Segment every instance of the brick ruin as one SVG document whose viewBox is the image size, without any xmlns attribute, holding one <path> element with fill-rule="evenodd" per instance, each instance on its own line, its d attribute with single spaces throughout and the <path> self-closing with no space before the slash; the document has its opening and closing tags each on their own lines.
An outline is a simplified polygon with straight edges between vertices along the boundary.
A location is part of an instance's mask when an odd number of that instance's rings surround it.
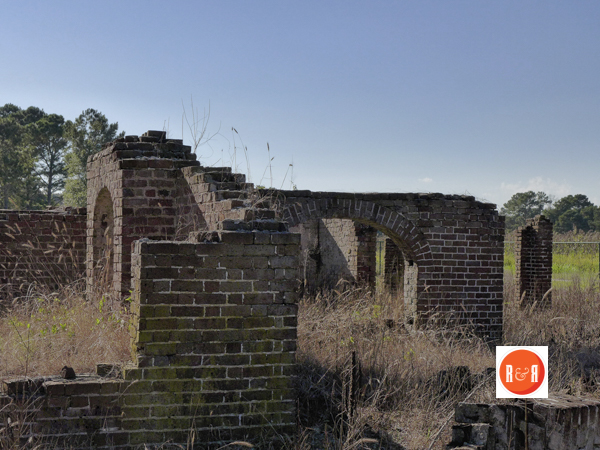
<svg viewBox="0 0 600 450">
<path fill-rule="evenodd" d="M 432 194 L 356 194 L 301 191 L 277 191 L 281 198 L 281 218 L 292 230 L 299 231 L 303 237 L 305 261 L 313 254 L 328 254 L 329 258 L 348 261 L 347 269 L 355 279 L 375 282 L 375 265 L 376 231 L 383 233 L 391 242 L 387 244 L 389 259 L 401 252 L 403 263 L 403 299 L 408 323 L 417 323 L 433 316 L 470 324 L 481 335 L 492 341 L 499 341 L 502 336 L 503 268 L 504 252 L 504 221 L 492 204 L 478 202 L 471 196 Z M 319 236 L 329 238 L 318 247 L 314 247 L 314 222 L 319 223 Z M 341 242 L 345 245 L 337 245 L 337 255 L 331 251 L 331 241 Z M 342 221 L 350 222 L 345 226 L 338 225 Z"/>
<path fill-rule="evenodd" d="M 487 404 L 459 403 L 455 409 L 455 423 L 452 428 L 452 442 L 445 447 L 448 449 L 515 450 L 523 449 L 536 450 L 593 449 L 600 447 L 600 401 L 592 398 L 578 398 L 566 395 L 553 394 L 547 399 L 517 399 L 512 403 Z"/>
<path fill-rule="evenodd" d="M 535 303 L 546 307 L 551 303 L 552 271 L 553 225 L 550 220 L 539 214 L 535 218 L 527 220 L 526 226 L 518 228 L 516 237 L 515 264 L 516 268 L 515 281 L 518 297 L 523 305 L 531 305 Z"/>
<path fill-rule="evenodd" d="M 309 292 L 313 292 L 319 289 L 330 289 L 336 287 L 341 279 L 354 284 L 359 283 L 374 286 L 376 279 L 376 249 L 377 231 L 370 226 L 346 219 L 323 218 L 311 220 L 289 229 L 301 234 L 301 250 L 299 267 L 304 289 Z"/>
<path fill-rule="evenodd" d="M 379 259 L 379 267 L 375 270 L 379 277 L 378 281 L 380 288 L 388 288 L 393 295 L 404 287 L 404 280 L 405 260 L 402 252 L 394 243 L 390 238 L 382 234 L 377 240 Z"/>
<path fill-rule="evenodd" d="M 53 212 L 0 211 L 0 227 L 2 283 L 26 285 L 41 267 L 55 267 L 60 281 L 69 280 L 67 268 L 86 276 L 88 293 L 104 283 L 106 291 L 118 298 L 132 297 L 132 366 L 121 369 L 119 378 L 109 377 L 101 367 L 98 374 L 70 380 L 54 377 L 10 381 L 0 403 L 9 404 L 12 399 L 25 396 L 38 404 L 38 415 L 32 419 L 35 433 L 56 441 L 77 437 L 100 448 L 127 448 L 138 444 L 185 443 L 190 429 L 195 429 L 197 443 L 217 446 L 234 439 L 253 439 L 261 435 L 282 435 L 294 433 L 296 408 L 293 382 L 299 278 L 310 289 L 336 282 L 340 277 L 375 287 L 378 240 L 382 249 L 380 263 L 383 280 L 403 294 L 407 323 L 417 325 L 435 315 L 466 324 L 492 343 L 502 340 L 504 221 L 492 204 L 482 203 L 469 196 L 433 194 L 357 194 L 302 191 L 260 190 L 227 167 L 202 167 L 182 140 L 167 139 L 164 132 L 150 131 L 141 136 L 128 136 L 108 144 L 88 161 L 88 209 Z M 30 260 L 21 257 L 35 234 Z"/>
</svg>

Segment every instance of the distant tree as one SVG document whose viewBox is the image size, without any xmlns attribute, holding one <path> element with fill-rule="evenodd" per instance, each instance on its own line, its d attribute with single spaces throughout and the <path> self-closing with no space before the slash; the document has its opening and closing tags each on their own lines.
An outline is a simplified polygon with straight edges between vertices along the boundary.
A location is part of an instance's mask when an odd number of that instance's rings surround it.
<svg viewBox="0 0 600 450">
<path fill-rule="evenodd" d="M 593 209 L 593 217 L 590 222 L 589 220 L 588 222 L 590 225 L 590 229 L 593 231 L 600 231 L 600 206 L 594 206 Z"/>
<path fill-rule="evenodd" d="M 73 122 L 67 121 L 65 125 L 66 136 L 69 143 L 69 149 L 65 158 L 66 162 L 67 178 L 65 183 L 64 204 L 72 206 L 85 206 L 87 198 L 87 163 L 88 157 L 100 151 L 103 144 L 124 135 L 124 131 L 117 136 L 118 123 L 109 123 L 107 118 L 101 113 L 93 109 L 87 109 Z"/>
<path fill-rule="evenodd" d="M 33 169 L 35 164 L 35 156 L 31 153 L 31 149 L 25 144 L 27 134 L 26 129 L 28 125 L 37 121 L 45 115 L 44 111 L 36 107 L 30 107 L 24 110 L 13 104 L 6 104 L 0 108 L 0 191 L 2 207 L 6 209 L 10 207 L 39 207 L 39 196 L 36 192 L 36 175 Z"/>
<path fill-rule="evenodd" d="M 56 203 L 58 194 L 61 193 L 65 183 L 66 172 L 64 156 L 67 145 L 67 141 L 64 136 L 65 132 L 65 122 L 63 116 L 55 114 L 50 114 L 27 126 L 27 141 L 32 153 L 36 159 L 36 172 L 40 179 L 40 184 L 44 191 L 45 195 L 45 204 L 50 206 Z"/>
<path fill-rule="evenodd" d="M 42 118 L 47 114 L 43 110 L 37 107 L 31 106 L 24 110 L 20 110 L 12 115 L 14 116 L 21 126 L 25 126 L 35 122 Z"/>
<path fill-rule="evenodd" d="M 21 132 L 19 124 L 12 118 L 8 115 L 4 115 L 0 114 L 0 187 L 2 198 L 2 207 L 7 210 L 10 204 L 9 202 L 12 195 L 16 192 L 17 186 L 17 181 L 22 173 L 22 157 L 19 146 L 21 137 Z"/>
<path fill-rule="evenodd" d="M 10 117 L 8 116 L 14 115 L 13 114 L 21 111 L 21 108 L 13 104 L 8 103 L 1 107 L 0 108 L 0 119 Z"/>
<path fill-rule="evenodd" d="M 598 221 L 600 214 L 597 207 L 590 201 L 586 195 L 581 194 L 565 196 L 554 203 L 553 207 L 548 210 L 547 214 L 554 224 L 554 230 L 558 232 L 566 232 L 575 230 L 584 231 L 597 230 Z"/>
<path fill-rule="evenodd" d="M 43 208 L 46 204 L 46 199 L 44 193 L 44 187 L 41 178 L 36 173 L 36 161 L 33 154 L 28 152 L 23 155 L 25 158 L 23 161 L 23 177 L 18 180 L 16 193 L 12 199 L 11 206 L 17 209 L 33 210 Z"/>
<path fill-rule="evenodd" d="M 547 205 L 551 205 L 552 201 L 548 195 L 543 192 L 528 191 L 528 192 L 514 194 L 509 201 L 505 203 L 501 209 L 500 213 L 506 217 L 506 228 L 508 232 L 526 224 L 526 220 L 535 217 L 543 212 Z"/>
</svg>

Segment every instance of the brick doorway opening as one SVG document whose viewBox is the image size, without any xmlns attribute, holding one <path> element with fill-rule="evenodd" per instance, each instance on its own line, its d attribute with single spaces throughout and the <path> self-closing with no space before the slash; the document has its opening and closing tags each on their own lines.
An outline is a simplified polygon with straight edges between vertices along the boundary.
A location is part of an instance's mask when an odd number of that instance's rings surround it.
<svg viewBox="0 0 600 450">
<path fill-rule="evenodd" d="M 93 257 L 94 264 L 92 268 L 94 282 L 97 288 L 101 288 L 105 292 L 112 292 L 113 283 L 114 245 L 114 211 L 112 198 L 107 188 L 102 188 L 99 193 L 96 200 L 93 217 L 94 222 L 93 233 Z"/>
</svg>

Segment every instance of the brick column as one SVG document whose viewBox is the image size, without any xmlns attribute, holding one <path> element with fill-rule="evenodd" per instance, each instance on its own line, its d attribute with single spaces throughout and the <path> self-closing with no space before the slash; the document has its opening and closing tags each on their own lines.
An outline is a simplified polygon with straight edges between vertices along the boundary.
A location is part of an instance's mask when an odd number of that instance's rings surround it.
<svg viewBox="0 0 600 450">
<path fill-rule="evenodd" d="M 382 262 L 383 273 L 382 273 L 384 285 L 389 290 L 394 293 L 398 291 L 399 287 L 403 285 L 404 273 L 404 267 L 405 263 L 403 254 L 399 247 L 388 236 L 383 236 L 382 243 L 383 247 Z"/>
<path fill-rule="evenodd" d="M 105 271 L 112 277 L 106 289 L 117 297 L 128 298 L 131 285 L 131 248 L 133 241 L 141 238 L 160 239 L 174 239 L 177 234 L 178 211 L 177 194 L 185 194 L 185 183 L 181 168 L 199 165 L 189 146 L 184 146 L 181 140 L 167 139 L 164 131 L 149 131 L 141 136 L 127 136 L 105 145 L 104 149 L 88 158 L 88 185 L 87 200 L 88 204 L 87 253 L 87 280 L 88 292 L 92 292 L 99 284 L 97 274 L 103 263 L 96 258 L 103 253 L 98 247 L 104 230 L 99 227 L 104 218 L 112 221 L 105 227 L 111 231 L 112 251 L 108 248 L 104 253 L 112 255 L 109 261 L 113 269 Z M 190 200 L 185 196 L 184 202 Z"/>
<path fill-rule="evenodd" d="M 374 287 L 376 278 L 376 248 L 377 232 L 374 228 L 355 222 L 354 223 L 356 246 L 356 279 L 359 283 L 368 285 Z"/>
<path fill-rule="evenodd" d="M 516 285 L 517 293 L 523 305 L 531 304 L 535 302 L 542 302 L 546 305 L 551 305 L 551 294 L 550 289 L 552 285 L 552 258 L 553 226 L 550 220 L 539 214 L 533 219 L 529 219 L 525 227 L 520 227 L 517 231 L 515 256 L 516 274 Z"/>
</svg>

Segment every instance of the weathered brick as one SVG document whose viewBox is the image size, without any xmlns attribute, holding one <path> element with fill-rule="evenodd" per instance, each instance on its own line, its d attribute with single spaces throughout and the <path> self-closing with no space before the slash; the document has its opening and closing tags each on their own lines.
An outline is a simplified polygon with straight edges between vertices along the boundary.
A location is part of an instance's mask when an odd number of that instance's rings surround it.
<svg viewBox="0 0 600 450">
<path fill-rule="evenodd" d="M 138 367 L 124 371 L 126 380 L 152 379 L 131 384 L 119 401 L 124 413 L 114 417 L 123 422 L 119 439 L 128 447 L 139 443 L 159 445 L 171 439 L 179 446 L 194 417 L 199 436 L 211 436 L 210 428 L 228 427 L 229 436 L 244 438 L 250 425 L 280 432 L 295 421 L 292 383 L 296 347 L 297 297 L 295 278 L 306 276 L 308 283 L 326 279 L 307 265 L 298 271 L 298 265 L 319 260 L 323 272 L 334 266 L 348 268 L 343 274 L 347 281 L 375 285 L 375 228 L 384 230 L 401 248 L 395 247 L 402 260 L 402 285 L 408 315 L 453 312 L 463 305 L 473 311 L 464 317 L 480 326 L 492 340 L 502 336 L 502 306 L 503 220 L 491 205 L 477 202 L 473 197 L 436 194 L 377 194 L 285 192 L 278 199 L 278 210 L 291 229 L 301 224 L 308 229 L 318 221 L 319 247 L 303 241 L 300 233 L 250 230 L 285 230 L 266 200 L 251 209 L 250 202 L 259 201 L 239 174 L 233 174 L 230 168 L 201 168 L 188 147 L 175 140 L 166 141 L 165 132 L 151 131 L 140 137 L 130 136 L 108 146 L 90 158 L 88 165 L 88 217 L 85 211 L 0 213 L 0 263 L 0 277 L 23 281 L 38 269 L 33 266 L 16 267 L 17 259 L 3 251 L 18 252 L 25 239 L 35 238 L 40 254 L 65 243 L 74 255 L 59 251 L 47 253 L 63 269 L 85 271 L 90 289 L 97 283 L 99 273 L 95 265 L 103 249 L 105 222 L 112 222 L 114 297 L 127 298 L 133 285 L 132 326 Z M 99 383 L 100 393 L 78 393 L 69 414 L 89 413 L 91 428 L 114 399 Z M 13 240 L 1 228 L 3 221 L 19 224 L 23 231 Z M 56 386 L 55 409 L 69 407 Z M 192 230 L 198 243 L 182 242 Z M 199 384 L 215 390 L 198 395 Z M 337 283 L 340 273 L 332 274 L 332 283 Z M 93 411 L 85 405 L 94 403 L 98 408 Z"/>
<path fill-rule="evenodd" d="M 294 244 L 299 245 L 301 241 L 301 233 L 272 233 L 271 236 L 271 244 Z"/>
<path fill-rule="evenodd" d="M 221 243 L 225 244 L 240 245 L 248 245 L 254 243 L 254 237 L 252 233 L 246 232 L 224 232 L 220 234 Z"/>
</svg>

